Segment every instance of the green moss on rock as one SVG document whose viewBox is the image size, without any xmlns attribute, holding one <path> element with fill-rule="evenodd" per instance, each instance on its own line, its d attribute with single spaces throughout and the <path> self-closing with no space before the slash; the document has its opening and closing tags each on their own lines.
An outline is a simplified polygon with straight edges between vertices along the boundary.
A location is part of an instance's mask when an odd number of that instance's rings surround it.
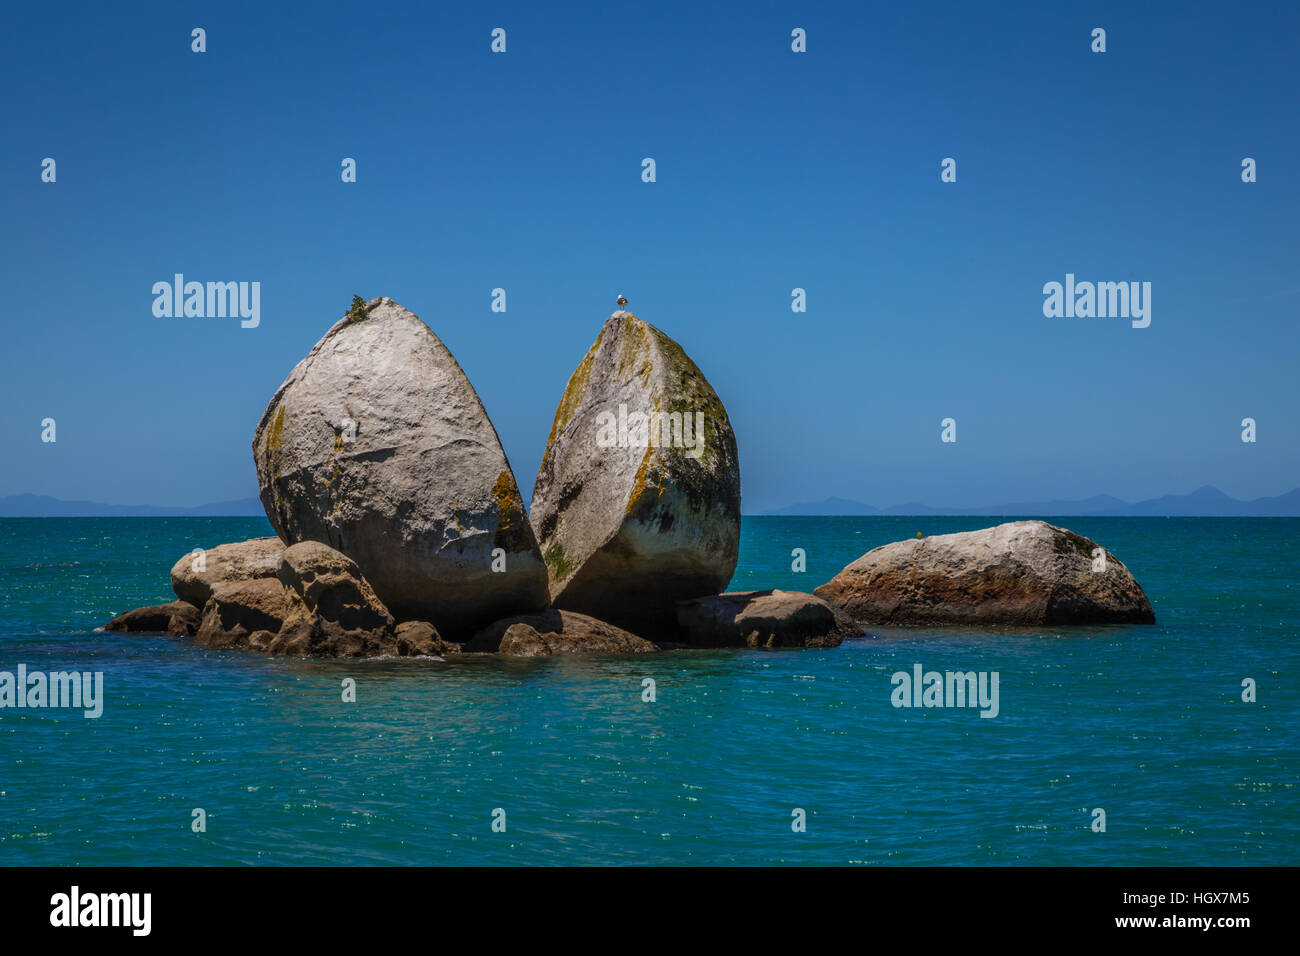
<svg viewBox="0 0 1300 956">
<path fill-rule="evenodd" d="M 577 569 L 578 565 L 567 561 L 561 544 L 556 540 L 547 549 L 544 555 L 544 561 L 550 573 L 552 582 L 557 583 L 565 580 Z"/>
<path fill-rule="evenodd" d="M 1069 554 L 1072 549 L 1083 557 L 1092 560 L 1094 550 L 1097 546 L 1082 536 L 1066 529 L 1062 529 L 1062 533 L 1057 535 L 1054 545 L 1056 552 L 1062 554 Z"/>
</svg>

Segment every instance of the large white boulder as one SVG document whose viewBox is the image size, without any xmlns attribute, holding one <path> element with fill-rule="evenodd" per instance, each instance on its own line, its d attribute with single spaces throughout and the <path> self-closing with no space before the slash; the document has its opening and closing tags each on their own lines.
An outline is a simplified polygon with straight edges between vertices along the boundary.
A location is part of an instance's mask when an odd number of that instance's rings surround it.
<svg viewBox="0 0 1300 956">
<path fill-rule="evenodd" d="M 496 433 L 473 387 L 448 349 L 418 317 L 388 298 L 377 298 L 348 314 L 329 330 L 292 372 L 271 400 L 256 430 L 253 447 L 262 501 L 272 525 L 284 542 L 322 541 L 351 558 L 398 621 L 417 619 L 431 623 L 444 635 L 469 632 L 504 615 L 541 609 L 547 602 L 546 572 L 513 474 Z"/>
</svg>

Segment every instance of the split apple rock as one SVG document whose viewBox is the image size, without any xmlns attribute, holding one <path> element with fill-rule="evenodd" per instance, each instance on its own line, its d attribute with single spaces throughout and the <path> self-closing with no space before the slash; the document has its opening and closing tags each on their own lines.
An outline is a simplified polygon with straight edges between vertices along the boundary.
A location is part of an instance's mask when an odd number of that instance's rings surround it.
<svg viewBox="0 0 1300 956">
<path fill-rule="evenodd" d="M 621 308 L 612 314 L 568 381 L 555 415 L 527 513 L 502 445 L 473 387 L 448 349 L 420 319 L 388 298 L 354 299 L 352 307 L 294 368 L 269 403 L 255 431 L 253 450 L 262 503 L 278 536 L 198 549 L 179 558 L 170 575 L 179 601 L 131 610 L 105 625 L 110 632 L 193 635 L 196 645 L 297 657 L 404 657 L 469 661 L 476 652 L 523 658 L 578 654 L 641 654 L 689 647 L 832 648 L 870 626 L 1153 624 L 1152 604 L 1125 565 L 1094 541 L 1042 521 L 1019 521 L 981 530 L 897 542 L 869 551 L 812 594 L 779 590 L 722 593 L 736 570 L 740 537 L 740 476 L 736 437 L 722 402 L 699 368 L 670 336 Z"/>
</svg>

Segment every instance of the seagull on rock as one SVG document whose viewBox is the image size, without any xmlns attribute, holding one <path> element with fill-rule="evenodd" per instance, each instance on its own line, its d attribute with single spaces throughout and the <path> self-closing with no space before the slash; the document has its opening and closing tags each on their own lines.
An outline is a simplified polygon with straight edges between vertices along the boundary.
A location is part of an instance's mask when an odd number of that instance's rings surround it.
<svg viewBox="0 0 1300 956">
<path fill-rule="evenodd" d="M 616 303 L 620 309 L 625 308 L 629 301 L 621 294 L 617 297 Z"/>
</svg>

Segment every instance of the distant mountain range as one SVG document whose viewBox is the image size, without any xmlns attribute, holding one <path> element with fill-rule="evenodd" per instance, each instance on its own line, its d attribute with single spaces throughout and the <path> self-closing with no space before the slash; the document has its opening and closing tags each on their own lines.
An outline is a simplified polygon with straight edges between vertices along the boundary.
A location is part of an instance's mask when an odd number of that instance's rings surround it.
<svg viewBox="0 0 1300 956">
<path fill-rule="evenodd" d="M 1186 495 L 1171 495 L 1130 503 L 1109 495 L 1098 495 L 1086 499 L 1025 502 L 970 508 L 939 507 L 913 502 L 882 509 L 857 501 L 837 497 L 761 512 L 765 515 L 790 516 L 836 515 L 841 516 L 902 516 L 927 515 L 978 516 L 1190 516 L 1195 517 L 1300 516 L 1300 487 L 1278 496 L 1242 501 L 1231 497 L 1208 484 Z M 46 496 L 23 494 L 0 498 L 0 517 L 10 517 L 263 516 L 264 510 L 259 498 L 247 498 L 189 507 L 168 507 L 149 505 L 115 505 L 86 501 L 68 501 Z"/>
<path fill-rule="evenodd" d="M 1109 495 L 1098 495 L 1086 499 L 1021 502 L 972 508 L 936 507 L 916 502 L 881 509 L 856 501 L 840 498 L 829 498 L 819 502 L 798 504 L 761 513 L 768 515 L 800 516 L 804 515 L 891 516 L 934 515 L 970 516 L 1168 516 L 1213 517 L 1276 516 L 1300 516 L 1300 487 L 1280 496 L 1244 501 L 1230 497 L 1210 484 L 1184 495 L 1171 495 L 1130 503 Z"/>
<path fill-rule="evenodd" d="M 129 517 L 144 516 L 157 517 L 180 516 L 263 516 L 265 512 L 259 498 L 248 498 L 190 507 L 165 507 L 149 505 L 113 505 L 87 501 L 68 501 L 41 495 L 22 494 L 0 498 L 0 517 Z"/>
</svg>

